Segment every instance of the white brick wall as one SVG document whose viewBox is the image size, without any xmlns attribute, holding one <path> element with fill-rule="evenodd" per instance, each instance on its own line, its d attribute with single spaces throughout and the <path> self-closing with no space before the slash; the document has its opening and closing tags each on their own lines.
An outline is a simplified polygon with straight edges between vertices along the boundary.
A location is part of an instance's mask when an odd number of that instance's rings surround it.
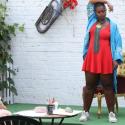
<svg viewBox="0 0 125 125">
<path fill-rule="evenodd" d="M 81 95 L 83 83 L 85 83 L 84 78 L 84 74 L 81 70 L 82 62 L 82 48 L 85 31 L 86 21 L 86 8 L 87 0 L 79 0 L 79 4 L 75 11 L 70 11 L 68 8 L 63 14 L 63 16 L 60 16 L 52 26 L 47 33 L 43 34 L 39 34 L 36 29 L 34 24 L 45 7 L 48 4 L 49 0 L 8 0 L 7 4 L 9 8 L 8 12 L 9 16 L 7 20 L 10 24 L 16 22 L 21 24 L 25 23 L 25 31 L 22 33 L 18 32 L 16 38 L 13 38 L 12 43 L 12 51 L 14 62 L 14 67 L 19 69 L 16 75 L 14 79 L 15 79 L 16 87 L 19 95 L 15 98 L 15 102 L 28 103 L 46 103 L 46 99 L 49 97 L 54 97 L 58 99 L 61 104 L 82 105 L 82 100 Z M 119 24 L 120 31 L 121 31 L 124 42 L 125 36 L 124 34 L 125 28 L 124 22 L 125 18 L 124 14 L 125 10 L 125 0 L 111 0 L 114 6 L 114 12 L 108 15 Z M 96 101 L 94 101 L 93 104 L 96 105 Z"/>
</svg>

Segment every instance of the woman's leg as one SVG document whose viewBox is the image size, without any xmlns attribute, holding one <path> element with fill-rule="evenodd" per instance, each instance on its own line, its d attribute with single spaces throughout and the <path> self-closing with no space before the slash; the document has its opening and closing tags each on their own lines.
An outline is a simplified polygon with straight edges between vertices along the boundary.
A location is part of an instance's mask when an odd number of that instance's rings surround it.
<svg viewBox="0 0 125 125">
<path fill-rule="evenodd" d="M 84 108 L 85 112 L 88 112 L 90 108 L 93 98 L 94 94 L 94 91 L 99 80 L 99 74 L 92 73 L 88 72 L 85 72 L 86 84 L 85 90 L 83 92 L 83 110 Z"/>
<path fill-rule="evenodd" d="M 101 74 L 100 77 L 100 79 L 104 89 L 104 92 L 105 96 L 108 109 L 109 112 L 114 112 L 115 97 L 113 90 L 113 74 Z"/>
</svg>

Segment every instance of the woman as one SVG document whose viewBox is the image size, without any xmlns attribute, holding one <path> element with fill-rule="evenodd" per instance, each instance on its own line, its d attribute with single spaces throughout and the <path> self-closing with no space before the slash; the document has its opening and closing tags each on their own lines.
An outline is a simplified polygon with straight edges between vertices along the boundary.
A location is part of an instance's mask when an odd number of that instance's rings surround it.
<svg viewBox="0 0 125 125">
<path fill-rule="evenodd" d="M 89 119 L 89 111 L 92 101 L 94 93 L 96 86 L 100 81 L 103 86 L 106 100 L 106 101 L 109 113 L 109 122 L 117 122 L 117 119 L 114 113 L 115 96 L 114 94 L 113 87 L 115 91 L 116 89 L 116 69 L 119 63 L 122 63 L 122 45 L 121 36 L 118 30 L 118 28 L 116 24 L 112 22 L 109 18 L 106 17 L 106 8 L 105 3 L 108 7 L 111 12 L 113 10 L 113 6 L 106 0 L 89 0 L 89 3 L 87 7 L 88 15 L 88 22 L 85 39 L 84 40 L 83 57 L 84 61 L 83 65 L 82 70 L 85 71 L 86 84 L 86 88 L 84 92 L 83 98 L 84 104 L 83 112 L 80 118 L 80 121 L 85 121 Z"/>
<path fill-rule="evenodd" d="M 1 96 L 0 99 L 0 117 L 7 116 L 11 115 L 12 113 L 9 111 L 8 111 L 6 107 L 3 103 L 1 99 Z"/>
</svg>

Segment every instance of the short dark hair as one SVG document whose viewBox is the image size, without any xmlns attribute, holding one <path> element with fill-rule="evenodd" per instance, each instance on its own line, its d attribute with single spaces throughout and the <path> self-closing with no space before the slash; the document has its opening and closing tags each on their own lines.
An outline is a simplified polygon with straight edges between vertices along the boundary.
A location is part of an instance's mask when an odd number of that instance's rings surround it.
<svg viewBox="0 0 125 125">
<path fill-rule="evenodd" d="M 106 7 L 104 3 L 98 2 L 94 4 L 94 11 L 96 11 L 96 8 L 101 6 L 105 7 L 103 8 L 106 9 Z"/>
</svg>

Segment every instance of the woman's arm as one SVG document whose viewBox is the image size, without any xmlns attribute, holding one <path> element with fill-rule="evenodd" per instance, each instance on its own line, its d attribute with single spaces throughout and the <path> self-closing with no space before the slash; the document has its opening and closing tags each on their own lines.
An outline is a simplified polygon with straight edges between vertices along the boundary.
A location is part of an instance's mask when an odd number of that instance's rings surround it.
<svg viewBox="0 0 125 125">
<path fill-rule="evenodd" d="M 94 3 L 101 2 L 107 4 L 108 1 L 106 0 L 89 0 L 89 2 Z"/>
<path fill-rule="evenodd" d="M 93 4 L 99 2 L 101 2 L 107 4 L 107 5 L 109 9 L 109 11 L 113 11 L 113 7 L 111 3 L 107 0 L 89 0 L 89 2 Z"/>
</svg>

